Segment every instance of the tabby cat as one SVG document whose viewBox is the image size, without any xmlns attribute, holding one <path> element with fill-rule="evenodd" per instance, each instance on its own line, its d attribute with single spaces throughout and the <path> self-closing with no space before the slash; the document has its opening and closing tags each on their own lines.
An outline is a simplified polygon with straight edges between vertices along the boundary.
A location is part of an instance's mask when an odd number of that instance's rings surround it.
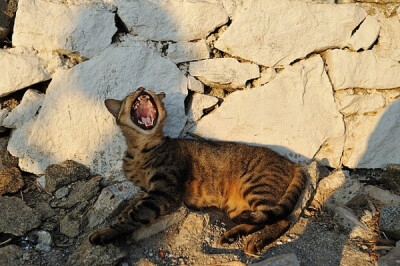
<svg viewBox="0 0 400 266">
<path fill-rule="evenodd" d="M 166 117 L 166 113 L 162 100 L 166 94 L 158 94 L 140 87 L 122 101 L 107 99 L 104 104 L 114 117 L 126 138 L 128 148 L 123 163 L 123 169 L 127 178 L 142 189 L 112 225 L 92 233 L 89 239 L 92 244 L 106 244 L 121 236 L 132 232 L 152 223 L 161 216 L 165 215 L 176 209 L 183 202 L 190 208 L 216 207 L 225 211 L 232 220 L 237 225 L 225 233 L 219 240 L 220 244 L 232 243 L 238 236 L 252 234 L 245 240 L 244 249 L 247 254 L 257 254 L 268 244 L 283 234 L 288 228 L 290 223 L 288 217 L 297 202 L 306 182 L 306 175 L 299 166 L 267 148 L 227 142 L 220 142 L 170 138 L 163 135 L 163 127 Z"/>
</svg>

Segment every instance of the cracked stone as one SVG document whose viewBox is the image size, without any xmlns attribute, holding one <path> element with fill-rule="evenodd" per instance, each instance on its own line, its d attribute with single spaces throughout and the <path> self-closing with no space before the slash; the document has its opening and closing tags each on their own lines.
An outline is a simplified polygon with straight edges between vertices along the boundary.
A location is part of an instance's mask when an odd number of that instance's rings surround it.
<svg viewBox="0 0 400 266">
<path fill-rule="evenodd" d="M 366 50 L 370 48 L 374 44 L 377 39 L 379 35 L 380 30 L 380 26 L 379 22 L 375 18 L 371 16 L 367 16 L 366 18 L 360 26 L 359 28 L 350 39 L 350 43 L 349 41 L 350 46 L 353 50 L 357 51 L 361 49 Z"/>
<path fill-rule="evenodd" d="M 215 44 L 216 48 L 234 56 L 242 58 L 266 66 L 286 66 L 297 59 L 303 58 L 315 51 L 321 51 L 330 47 L 346 47 L 352 32 L 367 15 L 363 9 L 355 5 L 335 5 L 308 3 L 301 1 L 274 1 L 252 0 L 246 2 L 229 27 L 220 37 Z M 293 40 L 296 40 L 296 45 L 293 45 Z"/>
<path fill-rule="evenodd" d="M 22 126 L 22 124 L 30 120 L 34 116 L 35 116 L 37 112 L 41 106 L 44 100 L 44 94 L 40 93 L 36 90 L 29 89 L 25 93 L 19 105 L 10 112 L 3 122 L 3 126 L 10 128 L 16 128 Z"/>
<path fill-rule="evenodd" d="M 387 164 L 394 164 L 400 162 L 400 144 L 398 140 L 400 137 L 400 129 L 398 126 L 400 123 L 400 101 L 397 100 L 385 109 L 377 111 L 372 115 L 363 115 L 363 114 L 352 116 L 346 120 L 346 138 L 342 160 L 343 165 L 352 168 L 385 168 Z"/>
<path fill-rule="evenodd" d="M 139 190 L 139 188 L 135 186 L 130 182 L 125 181 L 121 183 L 109 186 L 103 189 L 95 204 L 93 209 L 89 212 L 88 217 L 88 225 L 91 229 L 102 223 L 107 219 L 116 215 L 123 208 L 125 203 L 135 195 Z"/>
<path fill-rule="evenodd" d="M 210 56 L 210 48 L 204 40 L 201 40 L 196 42 L 181 42 L 169 44 L 167 52 L 167 57 L 171 59 L 175 63 L 180 63 L 184 62 L 195 61 L 203 59 L 208 59 Z"/>
<path fill-rule="evenodd" d="M 222 4 L 214 1 L 199 1 L 181 0 L 159 1 L 137 0 L 135 1 L 120 1 L 116 3 L 118 10 L 118 14 L 129 30 L 139 36 L 149 40 L 166 41 L 187 41 L 204 39 L 217 28 L 228 22 L 228 16 Z"/>
<path fill-rule="evenodd" d="M 99 176 L 95 176 L 90 179 L 91 180 L 85 181 L 78 181 L 77 183 L 73 184 L 71 191 L 66 200 L 59 203 L 57 207 L 64 208 L 70 208 L 82 202 L 87 202 L 95 196 L 99 192 L 100 188 L 100 183 L 103 177 Z"/>
<path fill-rule="evenodd" d="M 89 178 L 90 172 L 88 168 L 78 163 L 71 160 L 67 160 L 60 164 L 55 164 L 50 166 L 46 168 L 45 174 L 46 178 L 46 187 L 45 185 L 47 191 L 52 192 L 59 188 L 63 186 L 68 185 L 79 180 L 83 180 Z"/>
<path fill-rule="evenodd" d="M 51 77 L 47 71 L 43 62 L 38 58 L 33 56 L 25 55 L 21 55 L 12 53 L 13 49 L 6 50 L 0 49 L 0 69 L 3 69 L 2 74 L 0 77 L 0 97 L 6 96 L 11 93 L 27 87 L 34 84 L 44 81 L 49 80 Z"/>
<path fill-rule="evenodd" d="M 194 76 L 205 84 L 212 87 L 221 88 L 228 90 L 233 90 L 241 88 L 245 88 L 247 81 L 251 79 L 258 78 L 260 75 L 259 67 L 257 65 L 250 63 L 241 63 L 237 60 L 233 58 L 217 58 L 215 59 L 209 59 L 190 63 L 189 71 L 190 75 Z"/>
<path fill-rule="evenodd" d="M 370 95 L 336 95 L 336 99 L 338 100 L 338 104 L 340 112 L 345 115 L 358 114 L 362 114 L 370 112 L 377 110 L 382 107 L 384 107 L 386 103 L 385 99 L 382 95 L 378 94 L 372 94 Z"/>
<path fill-rule="evenodd" d="M 204 84 L 195 78 L 189 75 L 188 76 L 188 89 L 192 91 L 200 93 L 204 93 Z"/>
<path fill-rule="evenodd" d="M 379 35 L 379 42 L 374 46 L 372 50 L 382 57 L 390 58 L 397 61 L 400 61 L 400 31 L 398 30 L 400 27 L 400 18 L 395 16 L 389 17 L 387 18 L 382 14 L 377 16 L 377 18 L 380 24 L 381 28 Z"/>
<path fill-rule="evenodd" d="M 328 68 L 328 72 L 335 90 L 351 88 L 378 89 L 387 89 L 400 87 L 400 63 L 393 59 L 380 57 L 373 51 L 366 51 L 357 53 L 336 49 L 334 50 L 330 50 L 325 53 L 325 57 Z"/>
<path fill-rule="evenodd" d="M 221 106 L 213 112 L 202 118 L 191 131 L 201 137 L 229 141 L 237 141 L 267 146 L 273 149 L 295 161 L 302 161 L 313 158 L 324 142 L 331 138 L 344 135 L 344 124 L 342 116 L 337 109 L 332 93 L 332 88 L 324 68 L 324 62 L 320 56 L 315 56 L 287 68 L 278 73 L 276 77 L 264 86 L 242 91 L 237 91 L 227 96 Z M 328 161 L 337 160 L 341 157 L 342 150 L 334 154 L 330 154 Z"/>
<path fill-rule="evenodd" d="M 112 37 L 117 30 L 114 20 L 115 15 L 105 8 L 93 5 L 67 5 L 41 0 L 27 0 L 19 2 L 15 23 L 13 37 L 13 45 L 18 46 L 31 47 L 37 50 L 54 51 L 62 51 L 68 53 L 78 53 L 81 57 L 90 58 L 94 56 L 103 50 L 111 44 Z"/>
<path fill-rule="evenodd" d="M 198 93 L 194 93 L 193 95 L 192 102 L 190 107 L 188 120 L 191 121 L 198 121 L 204 114 L 204 109 L 206 109 L 214 106 L 219 102 L 218 98 L 211 96 Z"/>
<path fill-rule="evenodd" d="M 21 236 L 25 234 L 29 231 L 38 227 L 41 222 L 40 218 L 40 214 L 35 210 L 27 206 L 20 198 L 16 197 L 5 197 L 0 197 L 0 233 L 9 233 L 17 236 Z"/>
</svg>

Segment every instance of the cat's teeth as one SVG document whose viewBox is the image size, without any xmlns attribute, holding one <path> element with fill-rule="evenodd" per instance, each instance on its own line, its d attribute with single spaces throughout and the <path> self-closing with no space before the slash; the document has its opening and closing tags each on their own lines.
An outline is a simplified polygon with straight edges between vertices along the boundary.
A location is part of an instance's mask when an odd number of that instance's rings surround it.
<svg viewBox="0 0 400 266">
<path fill-rule="evenodd" d="M 141 122 L 147 126 L 150 126 L 154 123 L 152 123 L 152 118 L 150 117 L 142 117 Z"/>
</svg>

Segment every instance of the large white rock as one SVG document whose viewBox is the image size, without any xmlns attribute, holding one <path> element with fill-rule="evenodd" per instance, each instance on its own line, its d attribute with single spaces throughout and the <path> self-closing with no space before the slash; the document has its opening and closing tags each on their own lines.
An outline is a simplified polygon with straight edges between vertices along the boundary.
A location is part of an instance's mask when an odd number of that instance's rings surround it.
<svg viewBox="0 0 400 266">
<path fill-rule="evenodd" d="M 73 5 L 69 6 L 42 0 L 21 0 L 18 4 L 18 9 L 15 22 L 13 38 L 13 45 L 18 46 L 32 47 L 37 50 L 60 51 L 67 53 L 79 53 L 81 57 L 85 57 L 90 58 L 97 54 L 111 44 L 112 37 L 117 30 L 114 20 L 114 14 L 108 10 L 99 6 L 90 5 Z"/>
<path fill-rule="evenodd" d="M 329 48 L 347 46 L 350 37 L 352 32 L 366 16 L 366 12 L 358 6 L 352 5 L 315 4 L 298 1 L 251 0 L 246 2 L 241 12 L 237 14 L 235 19 L 229 27 L 215 43 L 215 47 L 229 54 L 267 66 L 284 66 L 315 51 L 320 51 Z"/>
<path fill-rule="evenodd" d="M 379 94 L 372 94 L 368 95 L 336 95 L 336 97 L 340 112 L 345 115 L 357 114 L 361 114 L 375 111 L 382 107 L 386 104 L 385 98 Z"/>
<path fill-rule="evenodd" d="M 205 84 L 212 87 L 217 88 L 222 88 L 227 90 L 231 90 L 241 88 L 245 88 L 247 81 L 251 79 L 258 78 L 260 75 L 260 71 L 258 66 L 254 64 L 250 63 L 241 63 L 237 60 L 233 58 L 217 58 L 215 59 L 209 59 L 190 63 L 189 71 L 190 75 L 194 76 Z"/>
<path fill-rule="evenodd" d="M 193 77 L 189 75 L 188 76 L 188 89 L 192 91 L 200 93 L 204 93 L 204 84 L 200 82 L 200 81 Z"/>
<path fill-rule="evenodd" d="M 355 116 L 346 121 L 346 139 L 342 162 L 346 166 L 353 168 L 384 168 L 388 164 L 400 164 L 400 142 L 398 141 L 400 137 L 400 100 L 398 100 L 384 110 L 379 112 L 375 115 L 363 115 Z"/>
<path fill-rule="evenodd" d="M 150 40 L 167 41 L 189 41 L 193 40 L 204 39 L 216 28 L 228 22 L 228 15 L 220 2 L 209 0 L 198 1 L 184 0 L 169 0 L 165 1 L 153 0 L 136 0 L 134 1 L 119 1 L 115 3 L 118 8 L 118 14 L 131 32 L 145 38 Z"/>
<path fill-rule="evenodd" d="M 381 28 L 379 36 L 379 40 L 378 44 L 373 47 L 373 50 L 377 52 L 380 56 L 385 57 L 391 58 L 395 60 L 400 61 L 400 30 L 399 32 L 400 24 L 400 18 L 395 16 L 389 17 L 387 18 L 385 15 L 381 14 L 377 16 L 377 18 L 381 26 Z"/>
<path fill-rule="evenodd" d="M 192 131 L 201 137 L 231 141 L 235 141 L 268 146 L 286 156 L 296 161 L 301 161 L 307 158 L 313 158 L 323 143 L 330 139 L 344 134 L 344 125 L 342 116 L 337 109 L 332 92 L 332 88 L 324 68 L 324 62 L 320 56 L 315 56 L 300 62 L 281 71 L 274 79 L 264 86 L 248 90 L 234 92 L 227 97 L 218 109 L 201 119 Z M 342 148 L 337 152 L 332 152 L 327 159 L 329 162 L 333 159 L 341 158 Z"/>
<path fill-rule="evenodd" d="M 0 80 L 0 97 L 1 97 L 39 82 L 45 81 L 51 79 L 50 75 L 45 68 L 45 64 L 38 58 L 34 56 L 24 55 L 20 55 L 12 53 L 2 49 L 0 49 L 0 67 L 1 71 Z"/>
<path fill-rule="evenodd" d="M 111 46 L 97 56 L 68 70 L 62 70 L 57 72 L 49 86 L 43 105 L 38 116 L 16 129 L 13 133 L 7 149 L 14 155 L 20 158 L 20 167 L 26 171 L 40 174 L 48 165 L 71 159 L 89 166 L 93 172 L 104 174 L 119 162 L 126 148 L 125 140 L 116 125 L 114 117 L 105 109 L 104 100 L 108 98 L 123 99 L 126 95 L 141 86 L 159 92 L 166 92 L 165 104 L 169 115 L 166 122 L 165 130 L 167 134 L 174 137 L 178 136 L 186 122 L 184 100 L 187 94 L 187 79 L 176 66 L 169 60 L 161 57 L 149 48 L 143 47 L 117 47 Z"/>
<path fill-rule="evenodd" d="M 3 127 L 14 128 L 20 127 L 23 124 L 28 121 L 35 116 L 42 104 L 44 99 L 44 95 L 35 90 L 30 89 L 25 92 L 20 104 L 10 112 L 3 122 Z"/>
<path fill-rule="evenodd" d="M 356 51 L 360 49 L 368 50 L 374 43 L 378 37 L 380 30 L 380 25 L 378 21 L 373 17 L 371 16 L 367 16 L 367 17 L 360 26 L 359 28 L 352 36 L 349 43 L 351 48 Z"/>
<path fill-rule="evenodd" d="M 388 89 L 400 87 L 400 63 L 389 58 L 382 58 L 373 51 L 366 51 L 357 53 L 336 49 L 334 50 L 326 51 L 325 57 L 328 68 L 328 72 L 335 90 L 350 88 L 381 89 Z"/>
<path fill-rule="evenodd" d="M 167 55 L 173 62 L 177 63 L 193 61 L 204 59 L 208 59 L 210 56 L 210 48 L 205 41 L 206 40 L 202 40 L 197 42 L 181 42 L 169 44 L 167 52 Z"/>
<path fill-rule="evenodd" d="M 216 105 L 218 103 L 218 99 L 219 98 L 208 95 L 206 95 L 198 93 L 194 93 L 193 96 L 188 116 L 189 114 L 188 120 L 191 121 L 198 121 L 204 114 L 204 109 L 209 108 Z"/>
</svg>

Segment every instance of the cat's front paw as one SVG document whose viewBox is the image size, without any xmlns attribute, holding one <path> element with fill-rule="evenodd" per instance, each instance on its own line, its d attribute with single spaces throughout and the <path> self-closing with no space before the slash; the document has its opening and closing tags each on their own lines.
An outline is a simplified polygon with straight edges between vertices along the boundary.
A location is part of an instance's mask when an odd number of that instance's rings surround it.
<svg viewBox="0 0 400 266">
<path fill-rule="evenodd" d="M 94 232 L 89 236 L 89 240 L 92 245 L 105 245 L 111 243 L 115 238 L 115 233 L 113 229 L 109 228 L 102 228 L 104 229 L 100 229 Z"/>
</svg>

